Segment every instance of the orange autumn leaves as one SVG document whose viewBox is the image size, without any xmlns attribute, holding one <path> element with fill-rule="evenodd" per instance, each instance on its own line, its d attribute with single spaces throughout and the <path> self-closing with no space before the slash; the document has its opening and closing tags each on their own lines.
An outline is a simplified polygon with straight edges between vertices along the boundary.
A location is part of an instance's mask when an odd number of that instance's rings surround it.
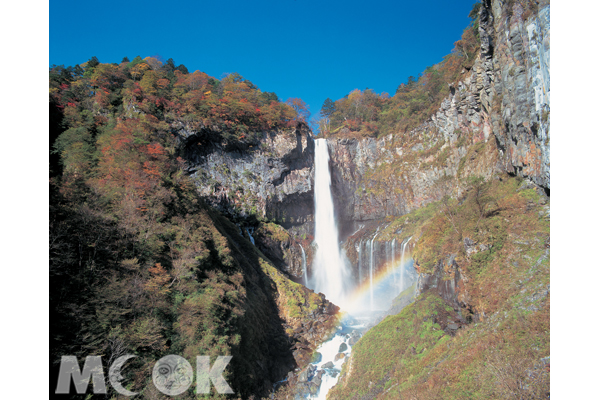
<svg viewBox="0 0 600 400">
<path fill-rule="evenodd" d="M 176 164 L 169 156 L 164 146 L 156 141 L 152 118 L 146 118 L 150 123 L 140 120 L 131 120 L 119 121 L 113 130 L 99 137 L 98 146 L 100 153 L 96 177 L 91 182 L 95 189 L 111 202 L 121 202 L 126 200 L 134 205 L 136 210 L 146 212 L 153 206 L 157 214 L 163 214 L 164 210 L 158 210 L 171 196 L 164 186 L 163 180 L 176 170 Z"/>
</svg>

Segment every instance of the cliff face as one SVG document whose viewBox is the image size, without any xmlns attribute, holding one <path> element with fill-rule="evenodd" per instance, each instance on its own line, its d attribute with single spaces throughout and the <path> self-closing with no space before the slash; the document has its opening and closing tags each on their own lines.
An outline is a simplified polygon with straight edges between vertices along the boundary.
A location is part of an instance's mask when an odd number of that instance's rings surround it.
<svg viewBox="0 0 600 400">
<path fill-rule="evenodd" d="M 488 178 L 495 173 L 503 171 L 528 179 L 549 193 L 550 185 L 550 153 L 549 40 L 550 35 L 549 6 L 540 5 L 539 12 L 525 10 L 518 2 L 483 1 L 480 18 L 481 53 L 471 69 L 463 71 L 464 77 L 455 87 L 450 87 L 450 94 L 442 103 L 436 114 L 423 124 L 409 133 L 362 139 L 334 138 L 329 140 L 333 184 L 336 199 L 345 199 L 337 204 L 340 219 L 347 222 L 382 219 L 387 216 L 402 215 L 439 197 L 440 193 L 434 189 L 436 181 L 445 176 L 455 177 L 455 195 L 460 195 L 465 188 L 461 179 L 470 175 L 477 175 Z"/>
<path fill-rule="evenodd" d="M 482 58 L 486 60 L 486 75 L 492 78 L 490 96 L 492 100 L 492 121 L 493 131 L 500 148 L 500 158 L 505 169 L 519 176 L 528 177 L 535 183 L 549 191 L 550 187 L 550 6 L 541 2 L 538 12 L 524 8 L 519 2 L 488 1 L 484 1 L 481 17 Z"/>
<path fill-rule="evenodd" d="M 499 169 L 496 144 L 484 140 L 486 124 L 477 114 L 470 118 L 467 113 L 473 107 L 466 99 L 469 94 L 458 92 L 452 98 L 444 103 L 436 119 L 405 136 L 389 136 L 378 139 L 334 139 L 329 142 L 332 162 L 332 183 L 335 199 L 344 199 L 336 204 L 340 220 L 347 222 L 355 221 L 380 220 L 388 216 L 402 215 L 439 198 L 440 193 L 435 189 L 435 183 L 446 175 L 456 178 L 457 195 L 463 192 L 465 186 L 458 179 L 474 174 L 488 178 Z M 447 124 L 454 124 L 451 129 Z"/>
<path fill-rule="evenodd" d="M 232 144 L 215 140 L 218 135 L 192 129 L 181 122 L 176 128 L 180 144 L 180 151 L 188 165 L 188 171 L 192 176 L 200 194 L 209 204 L 237 222 L 241 234 L 252 241 L 277 267 L 300 282 L 303 276 L 301 245 L 308 254 L 313 230 L 314 196 L 313 192 L 314 176 L 314 139 L 306 123 L 298 123 L 290 129 L 260 133 L 257 139 Z"/>
<path fill-rule="evenodd" d="M 361 249 L 378 242 L 407 243 L 418 278 L 414 286 L 417 296 L 398 296 L 389 316 L 365 334 L 353 349 L 352 355 L 342 369 L 340 381 L 328 394 L 329 399 L 342 399 L 360 396 L 383 398 L 549 398 L 549 286 L 550 100 L 549 83 L 550 27 L 548 2 L 483 0 L 479 19 L 480 55 L 430 119 L 411 132 L 376 138 L 334 138 L 329 141 L 333 182 L 339 217 L 348 236 L 344 248 L 356 275 L 360 277 Z M 484 177 L 486 181 L 468 178 L 474 176 Z M 514 334 L 523 328 L 527 335 Z M 510 386 L 517 381 L 527 384 Z M 374 262 L 374 270 L 382 267 Z"/>
<path fill-rule="evenodd" d="M 234 146 L 209 140 L 203 132 L 193 131 L 181 123 L 178 131 L 183 155 L 189 166 L 189 171 L 194 178 L 200 193 L 211 205 L 230 216 L 237 218 L 264 218 L 276 220 L 287 227 L 302 225 L 312 220 L 313 206 L 313 176 L 314 142 L 309 129 L 304 123 L 298 123 L 295 127 L 282 131 L 263 132 L 258 140 L 238 144 Z"/>
</svg>

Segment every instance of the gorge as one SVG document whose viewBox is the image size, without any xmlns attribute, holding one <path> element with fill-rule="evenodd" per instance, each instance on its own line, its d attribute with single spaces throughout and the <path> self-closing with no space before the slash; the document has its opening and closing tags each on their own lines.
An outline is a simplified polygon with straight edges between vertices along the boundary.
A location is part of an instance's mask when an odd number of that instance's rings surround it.
<svg viewBox="0 0 600 400">
<path fill-rule="evenodd" d="M 129 352 L 138 355 L 123 371 L 124 379 L 144 398 L 162 398 L 148 373 L 153 362 L 168 353 L 192 360 L 198 355 L 234 357 L 224 375 L 235 395 L 210 394 L 213 398 L 272 399 L 380 399 L 549 398 L 550 345 L 549 322 L 550 298 L 550 7 L 547 1 L 482 0 L 472 13 L 472 21 L 452 54 L 388 96 L 357 90 L 336 101 L 312 128 L 293 107 L 234 73 L 217 80 L 199 71 L 188 73 L 165 64 L 154 68 L 152 59 L 83 66 L 85 70 L 53 68 L 50 73 L 52 154 L 58 158 L 50 170 L 50 373 L 55 384 L 61 355 L 101 355 L 106 364 Z M 198 398 L 192 387 L 180 398 Z"/>
</svg>

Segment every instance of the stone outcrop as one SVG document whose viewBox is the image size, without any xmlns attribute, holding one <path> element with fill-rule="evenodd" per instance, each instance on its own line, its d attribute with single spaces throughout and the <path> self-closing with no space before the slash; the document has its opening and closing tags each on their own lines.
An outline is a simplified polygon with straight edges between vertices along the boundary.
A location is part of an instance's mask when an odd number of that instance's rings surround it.
<svg viewBox="0 0 600 400">
<path fill-rule="evenodd" d="M 465 280 L 460 267 L 455 260 L 455 256 L 451 255 L 446 259 L 438 262 L 432 274 L 420 273 L 418 278 L 416 290 L 417 290 L 417 295 L 428 290 L 434 290 L 443 299 L 450 304 L 457 310 L 461 308 L 469 307 L 468 302 L 468 294 L 465 289 Z M 419 270 L 418 262 L 415 262 L 415 268 Z"/>
<path fill-rule="evenodd" d="M 319 294 L 320 299 L 317 307 L 311 315 L 309 319 L 305 318 L 287 318 L 286 328 L 293 332 L 292 337 L 294 344 L 292 347 L 294 357 L 298 366 L 304 366 L 311 362 L 311 357 L 321 343 L 327 340 L 335 331 L 339 322 L 338 316 L 339 308 L 327 300 L 323 294 Z"/>
<path fill-rule="evenodd" d="M 332 185 L 339 219 L 344 222 L 380 220 L 388 216 L 400 216 L 439 198 L 440 194 L 434 186 L 437 181 L 446 176 L 458 178 L 474 174 L 488 178 L 498 170 L 498 161 L 495 143 L 485 142 L 485 123 L 480 121 L 477 125 L 466 119 L 457 125 L 473 135 L 470 141 L 478 141 L 470 145 L 457 142 L 457 134 L 452 133 L 445 137 L 443 130 L 439 130 L 434 121 L 420 127 L 421 131 L 415 131 L 406 136 L 396 136 L 390 135 L 378 139 L 368 138 L 360 140 L 340 138 L 329 140 L 332 164 Z M 460 195 L 465 188 L 465 184 L 457 178 L 455 195 Z M 457 114 L 461 103 L 454 102 L 448 112 Z M 433 138 L 427 149 L 422 143 Z"/>
<path fill-rule="evenodd" d="M 287 227 L 302 225 L 312 220 L 313 209 L 314 141 L 307 125 L 301 122 L 289 130 L 260 133 L 258 139 L 233 145 L 216 140 L 219 136 L 203 131 L 195 131 L 182 123 L 177 129 L 182 154 L 188 165 L 188 171 L 195 179 L 199 191 L 209 204 L 235 219 L 265 218 L 275 220 Z"/>
<path fill-rule="evenodd" d="M 540 2 L 538 11 L 526 9 L 518 2 L 487 1 L 483 2 L 481 17 L 480 34 L 482 38 L 482 57 L 487 58 L 486 74 L 491 77 L 490 88 L 486 87 L 492 99 L 492 118 L 493 131 L 501 151 L 501 160 L 505 169 L 520 176 L 529 177 L 533 182 L 549 191 L 550 187 L 550 7 L 548 2 Z"/>
</svg>

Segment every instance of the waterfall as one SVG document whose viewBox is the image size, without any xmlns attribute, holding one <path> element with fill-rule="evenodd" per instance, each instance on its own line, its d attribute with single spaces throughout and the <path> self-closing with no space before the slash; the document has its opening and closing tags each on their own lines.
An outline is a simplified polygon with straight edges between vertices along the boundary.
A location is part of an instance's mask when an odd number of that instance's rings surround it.
<svg viewBox="0 0 600 400">
<path fill-rule="evenodd" d="M 385 253 L 386 261 L 385 259 L 386 265 L 386 271 L 389 271 L 391 267 L 390 264 L 391 257 L 390 254 L 390 242 L 385 241 Z"/>
<path fill-rule="evenodd" d="M 391 246 L 391 262 L 392 268 L 395 268 L 395 237 L 392 241 Z M 397 281 L 396 277 L 396 273 L 394 270 L 393 275 L 394 283 L 396 286 Z"/>
<path fill-rule="evenodd" d="M 248 228 L 246 228 L 246 231 L 252 244 L 255 245 L 255 241 L 252 235 L 254 232 L 254 228 L 252 227 Z"/>
<path fill-rule="evenodd" d="M 359 283 L 359 286 L 362 281 L 362 241 L 363 240 L 359 241 L 358 252 L 358 285 Z"/>
<path fill-rule="evenodd" d="M 302 255 L 302 266 L 304 281 L 305 286 L 308 285 L 307 268 L 306 259 L 306 255 L 302 245 L 300 244 L 301 251 Z"/>
<path fill-rule="evenodd" d="M 335 221 L 333 201 L 331 191 L 331 181 L 329 169 L 329 153 L 326 139 L 315 139 L 315 185 L 314 190 L 315 196 L 315 242 L 317 246 L 313 271 L 315 291 L 324 293 L 333 303 L 340 306 L 344 303 L 347 277 L 348 273 L 340 252 L 337 227 Z"/>
<path fill-rule="evenodd" d="M 411 239 L 413 237 L 409 237 L 407 241 L 402 243 L 401 257 L 400 270 L 400 291 L 404 290 L 404 284 L 403 280 L 404 276 L 404 259 L 405 249 L 408 243 Z"/>
<path fill-rule="evenodd" d="M 377 231 L 371 242 L 370 255 L 370 273 L 369 271 L 370 277 L 370 307 L 372 311 L 373 309 L 374 302 L 373 299 L 373 255 L 374 241 L 378 233 Z"/>
</svg>

